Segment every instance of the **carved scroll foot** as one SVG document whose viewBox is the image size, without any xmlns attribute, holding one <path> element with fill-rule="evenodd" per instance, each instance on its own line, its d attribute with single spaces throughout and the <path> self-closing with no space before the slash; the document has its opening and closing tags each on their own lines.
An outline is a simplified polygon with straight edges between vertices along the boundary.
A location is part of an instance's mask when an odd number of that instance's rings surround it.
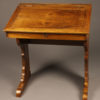
<svg viewBox="0 0 100 100">
<path fill-rule="evenodd" d="M 86 41 L 84 46 L 85 52 L 85 58 L 84 56 L 85 62 L 85 75 L 84 82 L 83 95 L 83 100 L 88 100 L 88 41 Z"/>
<path fill-rule="evenodd" d="M 28 45 L 26 44 L 21 44 L 20 40 L 18 39 L 17 38 L 17 43 L 21 50 L 22 62 L 22 70 L 20 82 L 18 87 L 16 91 L 16 96 L 19 97 L 21 96 L 27 83 L 28 83 L 29 78 L 31 75 L 29 63 L 29 58 L 28 49 Z"/>
</svg>

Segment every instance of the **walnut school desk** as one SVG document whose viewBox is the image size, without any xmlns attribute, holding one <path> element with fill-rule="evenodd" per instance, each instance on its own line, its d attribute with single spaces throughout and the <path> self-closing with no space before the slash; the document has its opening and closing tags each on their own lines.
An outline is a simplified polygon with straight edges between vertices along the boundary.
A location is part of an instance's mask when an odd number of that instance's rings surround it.
<svg viewBox="0 0 100 100">
<path fill-rule="evenodd" d="M 20 3 L 14 12 L 8 23 L 4 29 L 8 38 L 15 38 L 17 42 L 17 43 L 21 50 L 22 62 L 22 72 L 20 82 L 18 87 L 16 91 L 16 96 L 19 97 L 21 96 L 28 81 L 31 75 L 30 67 L 29 63 L 29 59 L 28 44 L 47 44 L 62 45 L 83 46 L 84 48 L 84 67 L 85 71 L 84 80 L 83 97 L 83 100 L 87 100 L 88 96 L 88 59 L 89 49 L 88 51 L 89 45 L 89 37 L 90 23 L 91 9 L 91 5 L 89 4 L 43 4 L 25 3 Z"/>
</svg>

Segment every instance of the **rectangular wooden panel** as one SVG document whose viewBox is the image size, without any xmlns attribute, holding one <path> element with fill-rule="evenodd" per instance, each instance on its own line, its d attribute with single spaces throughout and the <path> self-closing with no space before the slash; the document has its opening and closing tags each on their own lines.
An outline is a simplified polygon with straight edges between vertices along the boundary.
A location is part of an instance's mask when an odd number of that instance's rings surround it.
<svg viewBox="0 0 100 100">
<path fill-rule="evenodd" d="M 39 34 L 35 33 L 34 34 L 32 33 L 23 33 L 25 34 L 19 33 L 7 33 L 7 37 L 12 38 L 26 39 L 35 39 L 48 40 L 71 40 L 84 41 L 86 40 L 86 35 L 82 35 L 76 34 L 78 35 L 74 34 L 73 35 L 71 34 L 49 34 L 37 33 Z"/>
<path fill-rule="evenodd" d="M 4 31 L 9 32 L 19 32 L 42 33 L 57 33 L 78 34 L 85 34 L 89 33 L 90 22 L 90 18 L 91 6 L 90 4 L 37 4 L 27 3 L 23 3 L 19 5 L 14 13 L 11 18 L 4 30 Z"/>
</svg>

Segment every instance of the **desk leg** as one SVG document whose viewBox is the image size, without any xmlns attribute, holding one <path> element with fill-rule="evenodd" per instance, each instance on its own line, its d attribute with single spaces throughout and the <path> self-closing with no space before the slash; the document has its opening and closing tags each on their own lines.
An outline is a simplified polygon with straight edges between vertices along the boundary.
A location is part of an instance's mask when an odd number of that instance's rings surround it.
<svg viewBox="0 0 100 100">
<path fill-rule="evenodd" d="M 85 58 L 84 56 L 85 62 L 85 76 L 84 83 L 83 96 L 83 100 L 87 100 L 88 98 L 88 41 L 86 41 L 84 46 L 85 54 Z"/>
<path fill-rule="evenodd" d="M 16 91 L 16 96 L 19 97 L 21 96 L 23 91 L 24 91 L 25 86 L 28 81 L 29 78 L 31 74 L 30 71 L 29 59 L 28 48 L 28 44 L 21 44 L 20 40 L 18 39 L 17 38 L 17 43 L 21 50 L 22 64 L 22 70 L 20 82 L 18 87 Z"/>
</svg>

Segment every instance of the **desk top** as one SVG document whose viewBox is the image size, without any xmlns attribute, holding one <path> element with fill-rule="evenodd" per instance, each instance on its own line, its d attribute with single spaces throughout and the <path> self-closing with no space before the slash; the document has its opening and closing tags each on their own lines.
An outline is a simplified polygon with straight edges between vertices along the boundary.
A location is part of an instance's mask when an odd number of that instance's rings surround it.
<svg viewBox="0 0 100 100">
<path fill-rule="evenodd" d="M 6 32 L 19 32 L 24 33 L 22 32 L 33 33 L 65 33 L 72 34 L 70 33 L 77 34 L 88 34 L 89 32 L 90 24 L 91 6 L 90 4 L 40 4 L 26 3 L 23 3 L 19 4 L 9 21 L 4 30 Z"/>
</svg>

